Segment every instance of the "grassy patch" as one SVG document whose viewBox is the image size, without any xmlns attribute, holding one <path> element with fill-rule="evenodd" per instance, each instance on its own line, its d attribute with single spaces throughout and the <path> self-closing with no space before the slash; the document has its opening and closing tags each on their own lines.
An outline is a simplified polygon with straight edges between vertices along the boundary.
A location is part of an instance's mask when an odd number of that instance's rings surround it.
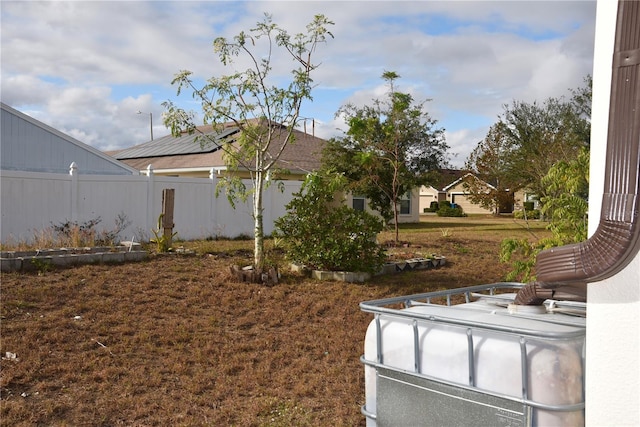
<svg viewBox="0 0 640 427">
<path fill-rule="evenodd" d="M 15 353 L 17 360 L 3 360 L 0 378 L 0 423 L 7 426 L 46 425 L 313 426 L 354 426 L 365 425 L 359 408 L 364 402 L 363 366 L 359 363 L 366 329 L 372 317 L 360 311 L 358 304 L 365 300 L 501 281 L 509 268 L 498 261 L 499 244 L 503 237 L 531 237 L 530 233 L 511 219 L 476 219 L 472 217 L 455 219 L 435 218 L 428 225 L 403 226 L 401 240 L 410 242 L 409 250 L 442 254 L 449 260 L 444 268 L 377 277 L 365 284 L 319 282 L 284 271 L 282 281 L 273 287 L 231 282 L 228 270 L 230 262 L 251 263 L 252 241 L 179 242 L 197 251 L 195 256 L 157 256 L 143 262 L 114 265 L 87 265 L 68 269 L 47 271 L 46 275 L 9 273 L 2 275 L 1 330 L 0 354 Z M 442 236 L 443 227 L 454 231 L 451 236 Z"/>
</svg>

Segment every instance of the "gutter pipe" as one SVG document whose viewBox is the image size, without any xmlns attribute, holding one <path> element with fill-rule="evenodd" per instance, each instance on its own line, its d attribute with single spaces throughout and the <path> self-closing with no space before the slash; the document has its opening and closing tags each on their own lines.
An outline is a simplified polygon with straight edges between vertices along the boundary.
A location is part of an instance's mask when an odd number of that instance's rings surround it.
<svg viewBox="0 0 640 427">
<path fill-rule="evenodd" d="M 545 299 L 557 297 L 558 292 L 572 299 L 586 300 L 586 283 L 600 281 L 613 276 L 626 267 L 637 254 L 640 248 L 640 228 L 638 223 L 640 175 L 640 0 L 619 0 L 614 50 L 606 157 L 604 192 L 599 226 L 591 238 L 583 242 L 542 251 L 536 258 L 536 271 L 537 281 L 526 285 L 518 294 L 515 303 L 525 305 L 539 305 Z"/>
</svg>

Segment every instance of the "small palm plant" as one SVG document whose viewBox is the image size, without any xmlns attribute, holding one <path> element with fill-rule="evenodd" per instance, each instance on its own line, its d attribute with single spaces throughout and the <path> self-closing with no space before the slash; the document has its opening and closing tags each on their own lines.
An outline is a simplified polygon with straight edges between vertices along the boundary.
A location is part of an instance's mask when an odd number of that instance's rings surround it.
<svg viewBox="0 0 640 427">
<path fill-rule="evenodd" d="M 173 233 L 169 235 L 164 233 L 162 224 L 163 220 L 164 214 L 160 214 L 158 219 L 157 230 L 151 230 L 155 237 L 149 240 L 151 241 L 149 242 L 156 243 L 157 247 L 157 251 L 160 253 L 168 252 L 171 250 L 171 246 L 173 238 L 177 235 L 177 232 L 173 232 Z"/>
</svg>

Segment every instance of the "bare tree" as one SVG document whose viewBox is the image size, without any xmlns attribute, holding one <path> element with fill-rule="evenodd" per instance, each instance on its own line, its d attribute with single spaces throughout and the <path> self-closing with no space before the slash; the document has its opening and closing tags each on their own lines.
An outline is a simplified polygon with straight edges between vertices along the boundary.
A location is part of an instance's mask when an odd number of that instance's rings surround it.
<svg viewBox="0 0 640 427">
<path fill-rule="evenodd" d="M 204 123 L 221 132 L 229 124 L 238 128 L 238 137 L 219 140 L 201 131 L 194 123 L 194 113 L 183 110 L 171 102 L 165 102 L 164 122 L 175 137 L 185 132 L 191 133 L 200 132 L 199 139 L 201 144 L 218 144 L 224 151 L 225 163 L 230 173 L 219 181 L 226 189 L 231 203 L 237 198 L 246 200 L 250 194 L 253 198 L 254 240 L 254 269 L 261 271 L 264 265 L 263 191 L 268 182 L 267 175 L 275 168 L 283 151 L 288 144 L 295 142 L 294 129 L 301 121 L 300 112 L 303 101 L 311 98 L 313 83 L 311 74 L 319 65 L 311 60 L 319 45 L 334 37 L 327 27 L 334 24 L 322 15 L 316 15 L 306 28 L 307 32 L 293 36 L 273 22 L 270 14 L 265 14 L 264 20 L 248 32 L 241 32 L 231 40 L 221 37 L 215 39 L 213 46 L 222 65 L 231 69 L 238 58 L 249 61 L 249 68 L 218 77 L 211 77 L 201 88 L 197 87 L 190 71 L 180 71 L 171 83 L 177 85 L 178 96 L 185 89 L 192 91 L 192 96 L 200 102 L 204 118 Z M 290 81 L 283 87 L 273 84 L 272 74 L 276 51 L 281 52 L 296 65 L 291 72 Z M 238 174 L 238 170 L 249 173 L 253 188 L 246 188 Z"/>
</svg>

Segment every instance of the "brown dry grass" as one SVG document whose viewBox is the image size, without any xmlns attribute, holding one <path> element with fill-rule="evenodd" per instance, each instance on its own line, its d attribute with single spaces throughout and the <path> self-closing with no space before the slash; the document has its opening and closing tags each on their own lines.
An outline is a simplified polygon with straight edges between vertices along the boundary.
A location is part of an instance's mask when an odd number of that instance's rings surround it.
<svg viewBox="0 0 640 427">
<path fill-rule="evenodd" d="M 476 218 L 448 219 L 429 217 L 423 224 L 404 226 L 401 239 L 413 243 L 408 250 L 446 255 L 449 264 L 440 269 L 377 277 L 365 284 L 318 282 L 288 273 L 275 287 L 230 282 L 227 270 L 232 261 L 251 262 L 251 242 L 192 242 L 184 245 L 201 251 L 197 256 L 156 256 L 145 262 L 120 265 L 96 265 L 36 274 L 2 274 L 0 354 L 15 353 L 18 360 L 3 360 L 0 381 L 1 426 L 77 426 L 81 425 L 128 426 L 233 426 L 348 426 L 365 425 L 359 409 L 365 399 L 361 357 L 365 330 L 372 317 L 359 311 L 359 302 L 371 299 L 500 281 L 509 268 L 497 261 L 499 241 L 506 237 L 529 237 L 522 224 L 507 218 Z M 536 234 L 545 235 L 539 223 Z"/>
</svg>

